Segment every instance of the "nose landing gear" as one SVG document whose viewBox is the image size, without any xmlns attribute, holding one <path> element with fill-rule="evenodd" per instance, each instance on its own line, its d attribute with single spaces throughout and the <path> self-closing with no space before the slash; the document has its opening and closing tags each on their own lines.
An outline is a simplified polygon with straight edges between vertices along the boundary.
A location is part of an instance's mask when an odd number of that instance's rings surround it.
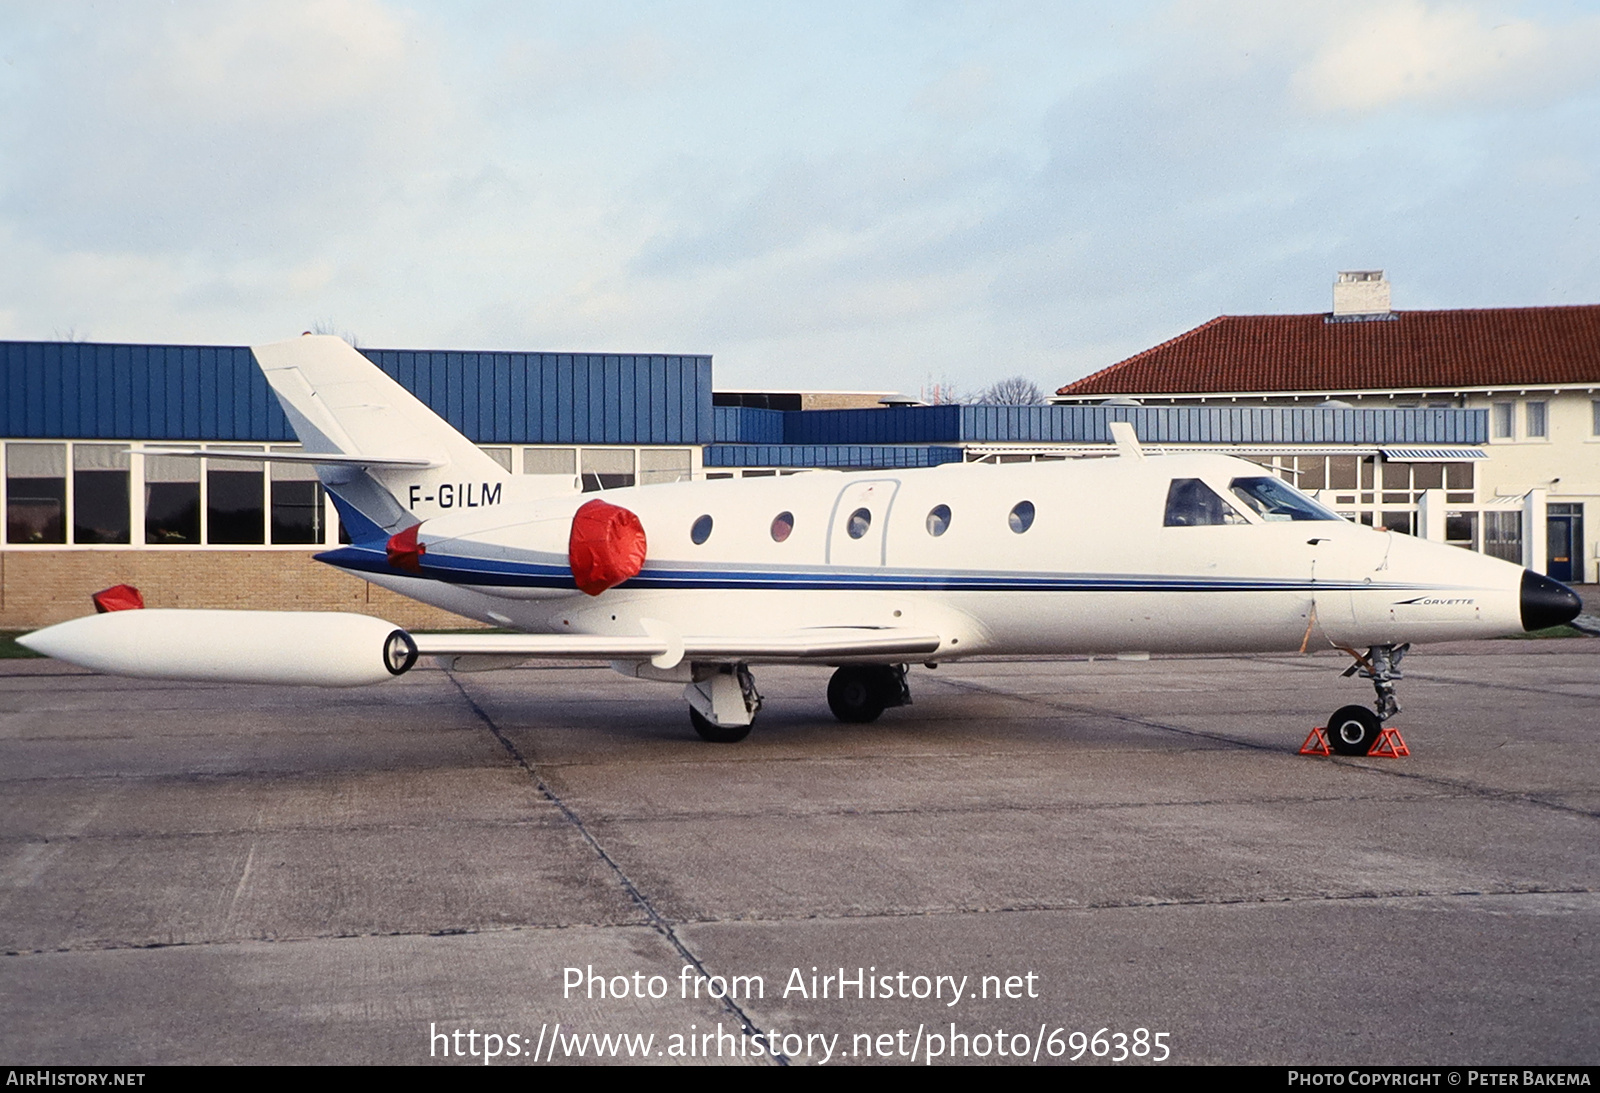
<svg viewBox="0 0 1600 1093">
<path fill-rule="evenodd" d="M 1349 648 L 1343 649 L 1356 660 L 1342 675 L 1346 678 L 1359 673 L 1361 677 L 1372 680 L 1377 699 L 1372 710 L 1356 705 L 1341 707 L 1330 719 L 1328 725 L 1328 740 L 1333 750 L 1341 755 L 1358 756 L 1366 755 L 1377 741 L 1382 731 L 1382 722 L 1401 711 L 1395 695 L 1394 681 L 1403 678 L 1399 663 L 1411 646 L 1407 643 L 1399 645 L 1379 645 L 1370 647 L 1365 657 Z"/>
</svg>

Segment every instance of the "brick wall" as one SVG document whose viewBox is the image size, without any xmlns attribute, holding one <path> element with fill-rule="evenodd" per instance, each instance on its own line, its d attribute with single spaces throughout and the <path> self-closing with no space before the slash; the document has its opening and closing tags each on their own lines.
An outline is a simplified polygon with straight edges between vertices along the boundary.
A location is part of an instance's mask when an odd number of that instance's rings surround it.
<svg viewBox="0 0 1600 1093">
<path fill-rule="evenodd" d="M 0 630 L 29 630 L 93 612 L 91 593 L 122 582 L 139 588 L 149 608 L 219 608 L 273 610 L 339 610 L 374 615 L 403 627 L 419 629 L 457 629 L 480 625 L 468 619 L 411 600 L 313 560 L 311 551 L 134 550 L 0 551 Z"/>
</svg>

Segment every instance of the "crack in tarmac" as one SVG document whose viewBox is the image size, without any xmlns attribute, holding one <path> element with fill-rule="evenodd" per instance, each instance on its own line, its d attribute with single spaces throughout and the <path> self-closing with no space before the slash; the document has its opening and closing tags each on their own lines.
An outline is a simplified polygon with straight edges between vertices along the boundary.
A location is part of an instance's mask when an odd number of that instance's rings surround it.
<svg viewBox="0 0 1600 1093">
<path fill-rule="evenodd" d="M 753 914 L 726 917 L 704 916 L 681 919 L 676 925 L 711 926 L 721 925 L 807 923 L 877 919 L 890 920 L 982 914 L 1118 912 L 1203 907 L 1226 908 L 1420 900 L 1462 900 L 1595 894 L 1591 887 L 1505 886 L 1485 889 L 1364 891 L 1291 895 L 1220 895 L 1211 897 L 1085 901 L 1033 901 L 984 906 L 959 906 L 763 915 Z M 448 938 L 581 929 L 608 930 L 644 929 L 661 934 L 657 921 L 613 923 L 588 922 L 467 927 L 442 927 L 437 929 L 315 933 L 291 936 L 216 938 L 193 941 L 133 942 L 106 941 L 28 950 L 7 950 L 5 957 L 67 955 L 145 950 L 223 947 L 257 944 L 295 944 L 320 941 L 356 941 L 390 938 Z"/>
<path fill-rule="evenodd" d="M 683 959 L 709 980 L 710 975 L 700 957 L 689 949 L 677 934 L 673 924 L 662 914 L 589 830 L 582 819 L 544 780 L 532 763 L 464 687 L 454 671 L 446 669 L 443 673 L 455 687 L 474 715 L 484 724 L 513 760 L 533 781 L 539 793 L 558 809 L 612 873 L 633 902 L 645 913 L 652 928 L 667 940 Z M 754 1020 L 732 999 L 731 992 L 721 1000 L 725 1010 L 738 1021 L 746 1035 L 766 1035 L 765 1030 L 755 1025 Z M 770 1055 L 779 1067 L 790 1065 L 789 1057 L 774 1050 Z"/>
</svg>

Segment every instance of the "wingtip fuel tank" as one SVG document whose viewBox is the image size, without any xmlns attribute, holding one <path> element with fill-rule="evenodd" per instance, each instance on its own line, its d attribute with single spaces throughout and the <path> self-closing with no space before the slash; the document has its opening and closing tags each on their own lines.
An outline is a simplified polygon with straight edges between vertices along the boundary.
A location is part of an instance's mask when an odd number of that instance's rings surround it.
<svg viewBox="0 0 1600 1093">
<path fill-rule="evenodd" d="M 417 658 L 416 644 L 408 633 L 385 621 L 360 614 L 328 612 L 273 612 L 168 609 L 119 611 L 82 617 L 21 636 L 18 641 L 35 652 L 100 672 L 151 679 L 291 685 L 352 686 L 382 682 L 409 669 Z"/>
</svg>

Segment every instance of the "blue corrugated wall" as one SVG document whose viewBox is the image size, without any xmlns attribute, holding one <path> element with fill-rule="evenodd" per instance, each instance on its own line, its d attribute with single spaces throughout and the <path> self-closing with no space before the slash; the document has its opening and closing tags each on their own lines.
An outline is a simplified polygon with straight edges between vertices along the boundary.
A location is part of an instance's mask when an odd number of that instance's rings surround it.
<svg viewBox="0 0 1600 1093">
<path fill-rule="evenodd" d="M 1108 421 L 1128 420 L 1148 443 L 1311 444 L 1486 444 L 1488 411 L 1445 409 L 1336 409 L 1281 407 L 938 406 L 789 412 L 711 405 L 712 364 L 710 356 L 365 350 L 366 355 L 472 440 L 479 443 L 724 444 L 825 448 L 845 453 L 856 448 L 975 443 L 1100 443 L 1109 440 Z M 293 441 L 292 433 L 246 347 L 164 346 L 45 342 L 0 342 L 0 436 L 19 438 Z"/>
<path fill-rule="evenodd" d="M 494 353 L 392 350 L 362 351 L 469 438 L 478 443 L 701 444 L 714 440 L 710 357 L 677 355 Z M 0 342 L 0 436 L 19 438 L 294 441 L 292 433 L 247 347 L 125 345 L 46 342 Z"/>
<path fill-rule="evenodd" d="M 1102 443 L 1110 441 L 1109 422 L 1132 421 L 1141 440 L 1151 443 L 1393 444 L 1404 443 L 1481 444 L 1487 442 L 1487 410 L 1208 406 L 1154 407 L 953 405 L 949 406 L 786 412 L 718 408 L 718 442 L 802 445 L 849 445 L 985 443 Z"/>
</svg>

